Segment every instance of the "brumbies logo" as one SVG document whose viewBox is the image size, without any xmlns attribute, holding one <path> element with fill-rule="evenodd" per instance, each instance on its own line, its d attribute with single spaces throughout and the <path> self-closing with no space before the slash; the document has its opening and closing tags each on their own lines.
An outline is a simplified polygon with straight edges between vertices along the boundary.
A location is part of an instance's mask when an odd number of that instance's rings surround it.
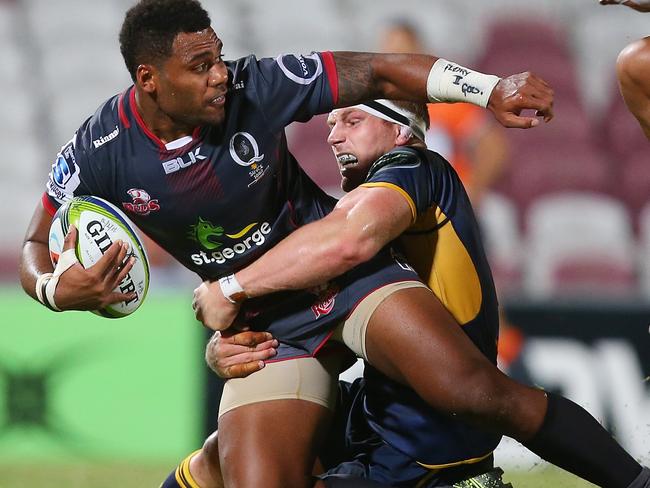
<svg viewBox="0 0 650 488">
<path fill-rule="evenodd" d="M 307 85 L 313 82 L 323 71 L 322 63 L 318 54 L 313 53 L 306 56 L 294 54 L 287 54 L 279 56 L 275 59 L 278 65 L 287 78 L 298 84 Z"/>
<path fill-rule="evenodd" d="M 321 316 L 327 315 L 333 310 L 336 297 L 340 291 L 338 285 L 332 284 L 318 292 L 318 298 L 311 307 L 316 319 L 317 319 Z"/>
<path fill-rule="evenodd" d="M 258 181 L 264 174 L 269 167 L 261 163 L 265 155 L 260 153 L 259 147 L 254 137 L 249 132 L 237 132 L 231 138 L 229 144 L 229 151 L 231 156 L 236 163 L 241 166 L 250 168 L 249 175 L 253 181 L 248 185 L 249 187 Z"/>
<path fill-rule="evenodd" d="M 158 199 L 151 199 L 150 195 L 146 191 L 141 189 L 132 188 L 126 191 L 133 200 L 132 202 L 122 202 L 123 208 L 128 211 L 140 215 L 145 216 L 149 214 L 150 212 L 159 210 L 160 207 Z"/>
</svg>

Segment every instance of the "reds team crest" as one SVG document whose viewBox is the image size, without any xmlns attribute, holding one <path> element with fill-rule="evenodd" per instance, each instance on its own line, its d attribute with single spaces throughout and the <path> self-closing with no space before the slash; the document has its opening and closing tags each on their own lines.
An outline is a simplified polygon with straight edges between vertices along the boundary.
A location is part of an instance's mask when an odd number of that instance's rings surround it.
<svg viewBox="0 0 650 488">
<path fill-rule="evenodd" d="M 334 308 L 336 297 L 340 291 L 338 286 L 334 284 L 331 284 L 319 292 L 316 300 L 311 307 L 316 319 L 322 316 L 328 315 Z"/>
</svg>

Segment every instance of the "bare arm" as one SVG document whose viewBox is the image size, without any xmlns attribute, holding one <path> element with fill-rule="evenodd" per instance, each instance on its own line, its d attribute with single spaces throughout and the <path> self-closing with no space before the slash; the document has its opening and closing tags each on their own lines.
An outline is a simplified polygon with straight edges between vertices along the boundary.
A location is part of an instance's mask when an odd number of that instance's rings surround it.
<svg viewBox="0 0 650 488">
<path fill-rule="evenodd" d="M 48 234 L 52 218 L 45 210 L 39 201 L 28 227 L 23 245 L 20 266 L 20 275 L 21 285 L 27 294 L 36 299 L 35 287 L 36 281 L 39 275 L 53 271 L 48 249 Z"/>
<path fill-rule="evenodd" d="M 600 5 L 610 5 L 621 4 L 629 7 L 640 12 L 650 12 L 650 3 L 646 0 L 645 1 L 641 0 L 623 0 L 625 1 L 617 0 L 600 0 Z"/>
<path fill-rule="evenodd" d="M 299 228 L 253 263 L 236 273 L 236 277 L 249 298 L 284 290 L 299 290 L 322 284 L 372 257 L 385 245 L 403 232 L 412 222 L 411 209 L 405 198 L 393 189 L 377 187 L 370 188 L 358 187 L 343 198 L 332 213 L 318 221 Z M 198 320 L 212 330 L 224 330 L 232 324 L 239 311 L 240 304 L 228 301 L 223 295 L 219 282 L 204 281 L 194 292 L 193 306 Z"/>
<path fill-rule="evenodd" d="M 620 90 L 627 106 L 630 111 L 638 120 L 647 138 L 650 139 L 650 36 L 629 45 L 619 54 L 616 67 Z"/>
<path fill-rule="evenodd" d="M 133 264 L 132 258 L 124 263 L 128 250 L 126 245 L 118 241 L 113 243 L 98 262 L 85 270 L 78 262 L 62 274 L 56 289 L 55 300 L 58 307 L 62 310 L 95 310 L 111 304 L 132 299 L 132 294 L 117 293 L 113 291 L 129 272 Z M 40 202 L 30 222 L 23 245 L 20 264 L 20 276 L 21 284 L 26 293 L 36 299 L 35 287 L 38 276 L 53 270 L 49 255 L 48 236 L 52 219 Z M 64 250 L 73 248 L 77 240 L 77 231 L 73 227 L 65 239 Z"/>
<path fill-rule="evenodd" d="M 333 52 L 334 58 L 337 68 L 339 87 L 338 107 L 353 105 L 361 102 L 379 98 L 428 102 L 427 89 L 427 80 L 432 66 L 439 58 L 432 56 L 417 54 L 391 54 L 344 52 Z M 536 126 L 539 122 L 536 117 L 520 115 L 523 110 L 532 109 L 547 122 L 553 117 L 553 91 L 546 82 L 532 73 L 527 72 L 508 76 L 499 81 L 491 92 L 487 106 L 499 123 L 507 127 L 529 128 Z"/>
<path fill-rule="evenodd" d="M 341 199 L 334 211 L 322 219 L 298 229 L 252 264 L 236 273 L 236 277 L 250 298 L 283 290 L 298 290 L 321 284 L 344 273 L 357 265 L 370 259 L 384 246 L 402 233 L 412 222 L 411 209 L 404 197 L 394 190 L 380 187 L 359 187 Z"/>
<path fill-rule="evenodd" d="M 437 57 L 417 54 L 389 54 L 346 52 L 333 52 L 339 78 L 339 100 L 338 107 L 353 105 L 365 101 L 381 98 L 427 102 L 426 83 L 429 72 Z"/>
</svg>

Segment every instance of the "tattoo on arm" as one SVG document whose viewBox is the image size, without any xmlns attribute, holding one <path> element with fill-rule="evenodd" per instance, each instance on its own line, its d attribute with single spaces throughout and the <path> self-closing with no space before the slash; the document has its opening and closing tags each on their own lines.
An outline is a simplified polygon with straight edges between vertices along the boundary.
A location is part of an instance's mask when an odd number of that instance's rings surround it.
<svg viewBox="0 0 650 488">
<path fill-rule="evenodd" d="M 380 93 L 373 76 L 372 61 L 375 55 L 371 53 L 345 52 L 333 52 L 334 57 L 337 69 L 339 88 L 339 97 L 337 105 L 339 107 L 353 105 L 368 100 L 380 97 Z"/>
</svg>

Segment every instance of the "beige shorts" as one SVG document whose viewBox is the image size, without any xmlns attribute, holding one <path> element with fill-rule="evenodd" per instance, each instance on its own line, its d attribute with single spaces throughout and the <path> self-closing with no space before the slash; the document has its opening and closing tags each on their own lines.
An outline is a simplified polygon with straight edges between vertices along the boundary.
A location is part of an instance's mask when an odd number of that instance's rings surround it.
<svg viewBox="0 0 650 488">
<path fill-rule="evenodd" d="M 219 416 L 239 406 L 270 400 L 289 399 L 298 399 L 316 403 L 333 410 L 336 404 L 338 376 L 341 372 L 343 358 L 336 354 L 324 354 L 318 357 L 300 358 L 269 363 L 261 370 L 245 378 L 236 378 L 225 381 L 219 411 Z M 427 286 L 418 281 L 404 281 L 390 284 L 376 290 L 361 301 L 346 320 L 337 327 L 332 338 L 345 344 L 358 356 L 367 360 L 366 345 L 365 341 L 367 326 L 372 315 L 382 301 L 396 291 L 410 288 Z"/>
</svg>

